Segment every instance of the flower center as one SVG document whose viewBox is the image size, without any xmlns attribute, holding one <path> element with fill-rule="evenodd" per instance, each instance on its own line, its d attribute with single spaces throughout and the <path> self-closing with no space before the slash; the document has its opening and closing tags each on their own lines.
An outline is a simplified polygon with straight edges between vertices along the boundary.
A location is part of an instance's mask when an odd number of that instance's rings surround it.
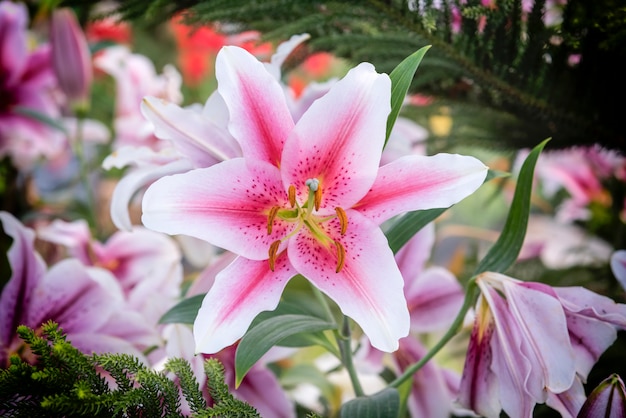
<svg viewBox="0 0 626 418">
<path fill-rule="evenodd" d="M 285 237 L 272 243 L 268 251 L 270 269 L 274 271 L 275 263 L 281 243 L 296 235 L 305 226 L 317 240 L 327 249 L 334 248 L 337 258 L 336 272 L 340 273 L 345 263 L 345 249 L 339 241 L 331 238 L 321 226 L 322 223 L 335 218 L 339 219 L 341 235 L 345 235 L 348 225 L 348 219 L 345 210 L 340 207 L 335 207 L 335 215 L 326 216 L 322 217 L 316 214 L 319 210 L 322 199 L 322 188 L 318 179 L 312 178 L 305 181 L 308 191 L 307 201 L 302 205 L 296 200 L 296 187 L 291 184 L 288 190 L 288 200 L 291 208 L 284 208 L 277 206 L 271 208 L 268 215 L 267 231 L 268 235 L 272 233 L 273 225 L 276 218 L 297 224 Z"/>
</svg>

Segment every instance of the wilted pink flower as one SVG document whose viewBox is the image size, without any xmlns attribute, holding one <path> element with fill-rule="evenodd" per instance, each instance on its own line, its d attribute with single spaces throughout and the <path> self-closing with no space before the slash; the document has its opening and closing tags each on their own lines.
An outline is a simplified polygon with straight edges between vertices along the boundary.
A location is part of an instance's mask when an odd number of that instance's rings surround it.
<svg viewBox="0 0 626 418">
<path fill-rule="evenodd" d="M 52 93 L 56 83 L 50 61 L 50 51 L 47 45 L 40 46 L 33 50 L 28 49 L 27 30 L 28 13 L 24 4 L 7 1 L 0 1 L 0 70 L 0 158 L 8 155 L 16 167 L 22 170 L 29 170 L 40 157 L 53 157 L 63 150 L 65 142 L 64 137 L 60 131 L 35 118 L 31 113 L 54 119 L 61 115 Z"/>
<path fill-rule="evenodd" d="M 128 353 L 143 359 L 143 350 L 160 342 L 153 326 L 148 325 L 143 317 L 126 305 L 121 287 L 110 273 L 102 269 L 86 267 L 76 259 L 66 259 L 48 269 L 40 256 L 33 248 L 34 232 L 24 226 L 11 215 L 0 211 L 0 218 L 4 231 L 14 240 L 7 254 L 12 273 L 0 296 L 0 364 L 5 366 L 9 356 L 17 351 L 23 342 L 16 336 L 17 325 L 24 325 L 37 329 L 45 322 L 51 320 L 58 323 L 74 346 L 86 353 L 96 352 L 101 353 L 111 352 Z"/>
<path fill-rule="evenodd" d="M 379 224 L 390 217 L 409 210 L 448 206 L 464 198 L 482 184 L 488 169 L 475 158 L 441 154 L 433 157 L 413 156 L 401 158 L 379 169 L 390 99 L 390 82 L 388 76 L 376 73 L 370 64 L 364 63 L 353 69 L 325 95 L 316 101 L 294 125 L 281 85 L 253 56 L 238 47 L 225 47 L 218 54 L 216 68 L 219 93 L 227 104 L 230 117 L 229 130 L 241 146 L 245 158 L 235 158 L 212 166 L 160 179 L 147 190 L 143 200 L 143 223 L 150 228 L 172 234 L 184 234 L 198 237 L 242 256 L 220 273 L 205 299 L 194 326 L 197 351 L 214 353 L 240 339 L 257 313 L 276 307 L 287 280 L 300 272 L 339 304 L 344 313 L 358 323 L 376 348 L 386 351 L 396 350 L 399 339 L 407 334 L 409 325 L 408 311 L 403 301 L 403 281 Z"/>
<path fill-rule="evenodd" d="M 67 98 L 70 104 L 75 110 L 84 112 L 89 104 L 93 72 L 89 48 L 83 32 L 71 8 L 59 8 L 52 12 L 50 27 L 50 39 L 53 65 L 59 86 Z"/>
<path fill-rule="evenodd" d="M 535 404 L 544 402 L 557 409 L 565 416 L 573 416 L 584 402 L 583 383 L 592 367 L 601 355 L 616 339 L 618 329 L 626 328 L 626 305 L 616 303 L 606 297 L 598 295 L 582 287 L 569 287 L 555 288 L 539 283 L 523 282 L 500 274 L 488 272 L 477 277 L 476 282 L 481 292 L 476 309 L 476 315 L 461 383 L 459 403 L 487 417 L 498 417 L 502 409 L 511 417 L 531 417 Z"/>
</svg>

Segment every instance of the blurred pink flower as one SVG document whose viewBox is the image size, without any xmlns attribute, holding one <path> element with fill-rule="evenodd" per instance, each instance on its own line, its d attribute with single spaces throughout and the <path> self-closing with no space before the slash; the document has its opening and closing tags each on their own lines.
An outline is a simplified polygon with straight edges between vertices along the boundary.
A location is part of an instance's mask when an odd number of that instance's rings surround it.
<svg viewBox="0 0 626 418">
<path fill-rule="evenodd" d="M 136 146 L 146 146 L 156 151 L 161 149 L 168 144 L 155 138 L 151 124 L 142 117 L 140 106 L 144 96 L 153 96 L 174 103 L 181 103 L 183 98 L 180 90 L 182 83 L 182 78 L 178 71 L 171 65 L 166 65 L 163 70 L 163 74 L 158 75 L 151 61 L 145 56 L 132 53 L 128 47 L 119 45 L 107 48 L 96 55 L 94 59 L 94 66 L 113 77 L 116 83 L 116 96 L 114 125 L 116 136 L 113 143 L 114 150 L 127 145 Z"/>
<path fill-rule="evenodd" d="M 86 266 L 100 267 L 109 271 L 115 276 L 125 296 L 128 306 L 142 314 L 147 324 L 156 327 L 161 316 L 179 300 L 183 275 L 180 251 L 174 240 L 168 236 L 138 226 L 131 231 L 118 231 L 112 235 L 103 243 L 93 239 L 87 223 L 83 220 L 68 223 L 57 219 L 48 225 L 37 229 L 38 238 L 67 247 L 70 256 L 79 260 Z"/>
<path fill-rule="evenodd" d="M 227 105 L 230 117 L 229 130 L 241 146 L 244 158 L 236 158 L 209 167 L 159 179 L 150 186 L 143 199 L 143 222 L 149 228 L 172 234 L 185 234 L 206 240 L 241 256 L 219 274 L 205 299 L 194 326 L 197 350 L 208 353 L 216 352 L 240 338 L 256 314 L 275 307 L 288 280 L 299 272 L 339 304 L 344 312 L 359 324 L 375 347 L 385 351 L 396 350 L 399 339 L 408 332 L 408 311 L 403 303 L 402 278 L 378 224 L 393 216 L 411 209 L 449 206 L 467 196 L 482 184 L 488 169 L 475 158 L 442 154 L 433 157 L 409 156 L 379 168 L 390 99 L 390 82 L 387 76 L 376 73 L 371 64 L 363 63 L 352 70 L 325 95 L 314 103 L 295 124 L 288 108 L 282 87 L 271 72 L 246 51 L 236 47 L 224 47 L 217 56 L 218 91 Z M 378 278 L 382 276 L 388 277 L 383 285 Z"/>
<path fill-rule="evenodd" d="M 511 417 L 531 417 L 535 404 L 546 403 L 560 412 L 565 417 L 574 416 L 583 404 L 585 396 L 582 386 L 590 370 L 600 356 L 616 340 L 617 330 L 626 328 L 626 306 L 581 287 L 569 287 L 555 288 L 539 283 L 524 282 L 496 273 L 486 272 L 477 277 L 476 282 L 481 292 L 461 383 L 459 400 L 460 404 L 488 418 L 500 416 L 501 408 Z"/>
<path fill-rule="evenodd" d="M 127 353 L 143 359 L 143 350 L 161 342 L 153 326 L 146 323 L 145 319 L 126 304 L 122 289 L 116 279 L 106 270 L 86 267 L 77 259 L 65 259 L 48 269 L 40 255 L 34 249 L 34 231 L 25 227 L 9 213 L 0 212 L 0 219 L 4 230 L 13 240 L 7 255 L 12 274 L 0 295 L 0 316 L 2 320 L 0 328 L 0 364 L 6 366 L 9 355 L 17 352 L 23 343 L 16 335 L 17 325 L 24 325 L 37 329 L 45 322 L 51 320 L 58 323 L 74 346 L 86 353 L 105 353 L 110 352 Z"/>
<path fill-rule="evenodd" d="M 7 1 L 0 1 L 0 71 L 0 145 L 0 157 L 9 156 L 14 166 L 21 170 L 30 170 L 40 157 L 53 157 L 63 150 L 66 142 L 61 131 L 37 119 L 37 117 L 55 119 L 61 115 L 53 94 L 56 82 L 50 61 L 50 50 L 48 45 L 42 45 L 33 50 L 28 47 L 27 31 L 28 13 L 24 4 Z"/>
</svg>

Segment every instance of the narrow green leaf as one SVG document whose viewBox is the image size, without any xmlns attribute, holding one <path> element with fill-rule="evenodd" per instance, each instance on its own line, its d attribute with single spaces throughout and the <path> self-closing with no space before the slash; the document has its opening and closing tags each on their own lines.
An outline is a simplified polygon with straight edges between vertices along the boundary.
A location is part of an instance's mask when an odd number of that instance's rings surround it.
<svg viewBox="0 0 626 418">
<path fill-rule="evenodd" d="M 404 59 L 389 75 L 392 83 L 391 100 L 391 111 L 388 117 L 385 144 L 385 146 L 390 136 L 391 131 L 399 114 L 401 108 L 416 71 L 425 54 L 431 46 L 425 46 Z"/>
<path fill-rule="evenodd" d="M 42 123 L 58 130 L 66 134 L 67 134 L 67 130 L 63 124 L 47 115 L 30 108 L 22 106 L 12 106 L 11 111 L 15 113 L 32 119 Z"/>
<path fill-rule="evenodd" d="M 185 299 L 181 301 L 169 310 L 160 318 L 159 323 L 163 324 L 176 323 L 193 324 L 203 301 L 205 294 L 200 294 Z"/>
<path fill-rule="evenodd" d="M 341 409 L 340 418 L 393 418 L 398 417 L 400 406 L 400 399 L 398 391 L 394 388 L 387 388 L 373 395 L 365 397 L 360 397 L 352 400 L 344 404 Z"/>
<path fill-rule="evenodd" d="M 260 323 L 251 329 L 243 336 L 238 345 L 235 357 L 236 381 L 236 386 L 239 386 L 243 378 L 250 369 L 269 349 L 288 337 L 298 334 L 308 332 L 316 332 L 336 328 L 336 325 L 319 318 L 303 315 L 288 314 L 272 317 Z"/>
<path fill-rule="evenodd" d="M 518 178 L 516 188 L 509 213 L 503 229 L 496 243 L 491 247 L 489 251 L 479 264 L 474 274 L 477 275 L 486 271 L 490 271 L 502 273 L 508 269 L 517 259 L 523 243 L 527 227 L 530 210 L 530 203 L 534 170 L 537 160 L 541 152 L 550 138 L 548 138 L 535 147 L 530 153 L 522 165 Z"/>
<path fill-rule="evenodd" d="M 442 214 L 447 208 L 438 208 L 436 209 L 422 210 L 410 212 L 401 217 L 385 232 L 391 249 L 395 253 L 401 249 L 403 245 L 411 239 L 419 230 Z"/>
</svg>

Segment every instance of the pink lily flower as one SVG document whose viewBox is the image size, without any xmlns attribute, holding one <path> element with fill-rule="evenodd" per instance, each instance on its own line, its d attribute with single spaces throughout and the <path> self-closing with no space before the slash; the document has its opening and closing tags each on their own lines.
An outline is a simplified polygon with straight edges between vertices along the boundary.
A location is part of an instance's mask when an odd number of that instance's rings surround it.
<svg viewBox="0 0 626 418">
<path fill-rule="evenodd" d="M 21 170 L 30 170 L 41 157 L 54 157 L 63 150 L 66 142 L 61 132 L 37 120 L 18 111 L 19 107 L 54 119 L 60 116 L 60 111 L 52 93 L 56 86 L 56 82 L 50 60 L 50 50 L 48 45 L 42 45 L 31 51 L 28 47 L 27 31 L 28 13 L 24 4 L 7 1 L 0 1 L 0 87 L 0 158 L 9 155 L 14 166 Z"/>
<path fill-rule="evenodd" d="M 364 63 L 353 69 L 321 98 L 294 124 L 281 85 L 256 58 L 238 47 L 225 47 L 218 54 L 216 68 L 219 93 L 226 103 L 230 116 L 229 130 L 241 146 L 245 158 L 235 158 L 215 165 L 160 179 L 148 188 L 143 200 L 143 222 L 149 228 L 162 232 L 195 236 L 241 256 L 218 275 L 200 310 L 194 326 L 197 352 L 214 353 L 240 339 L 258 312 L 274 309 L 288 280 L 299 272 L 338 304 L 344 313 L 358 323 L 376 348 L 386 351 L 397 350 L 399 338 L 408 334 L 409 316 L 403 297 L 403 280 L 379 224 L 391 217 L 409 210 L 448 206 L 467 196 L 481 185 L 488 169 L 473 157 L 441 154 L 433 157 L 409 156 L 379 168 L 390 101 L 390 80 L 386 75 L 376 73 L 370 64 Z"/>
<path fill-rule="evenodd" d="M 155 327 L 161 316 L 179 300 L 183 275 L 180 250 L 174 241 L 168 236 L 138 226 L 131 232 L 119 230 L 102 243 L 92 238 L 88 225 L 84 220 L 69 223 L 57 219 L 47 226 L 38 228 L 38 236 L 44 240 L 64 246 L 71 257 L 78 259 L 85 265 L 103 268 L 111 272 L 117 280 L 123 292 L 128 305 L 144 316 L 146 323 Z"/>
<path fill-rule="evenodd" d="M 4 368 L 10 355 L 17 352 L 23 343 L 17 336 L 16 329 L 21 323 L 37 330 L 45 321 L 52 320 L 58 323 L 75 347 L 86 353 L 104 353 L 109 352 L 128 353 L 143 359 L 143 350 L 161 342 L 153 327 L 148 325 L 143 317 L 126 305 L 121 288 L 113 276 L 105 270 L 85 267 L 77 259 L 66 259 L 48 269 L 40 255 L 34 249 L 34 231 L 24 226 L 8 212 L 0 212 L 0 218 L 4 231 L 14 240 L 7 253 L 12 275 L 0 294 L 0 363 Z"/>
<path fill-rule="evenodd" d="M 582 385 L 592 367 L 604 350 L 610 346 L 616 338 L 618 329 L 626 328 L 626 306 L 581 287 L 553 288 L 545 284 L 524 282 L 496 273 L 486 272 L 475 280 L 481 291 L 461 383 L 459 403 L 486 417 L 499 417 L 501 408 L 511 417 L 531 417 L 535 403 L 546 403 L 559 411 L 566 417 L 575 415 L 585 400 Z"/>
<path fill-rule="evenodd" d="M 104 160 L 103 167 L 108 170 L 113 167 L 122 168 L 131 165 L 132 169 L 120 181 L 113 194 L 111 208 L 111 219 L 119 229 L 132 230 L 132 224 L 128 211 L 128 204 L 137 191 L 154 181 L 164 176 L 188 171 L 193 168 L 207 167 L 219 162 L 242 155 L 241 148 L 228 130 L 228 109 L 218 92 L 214 92 L 203 106 L 195 105 L 182 108 L 173 100 L 147 92 L 147 97 L 137 98 L 144 119 L 144 124 L 159 142 L 150 149 L 146 146 L 136 147 L 128 145 L 122 146 Z M 289 54 L 301 43 L 308 39 L 308 34 L 294 35 L 290 40 L 279 45 L 270 62 L 265 64 L 267 70 L 279 81 L 281 74 L 281 66 Z"/>
</svg>

